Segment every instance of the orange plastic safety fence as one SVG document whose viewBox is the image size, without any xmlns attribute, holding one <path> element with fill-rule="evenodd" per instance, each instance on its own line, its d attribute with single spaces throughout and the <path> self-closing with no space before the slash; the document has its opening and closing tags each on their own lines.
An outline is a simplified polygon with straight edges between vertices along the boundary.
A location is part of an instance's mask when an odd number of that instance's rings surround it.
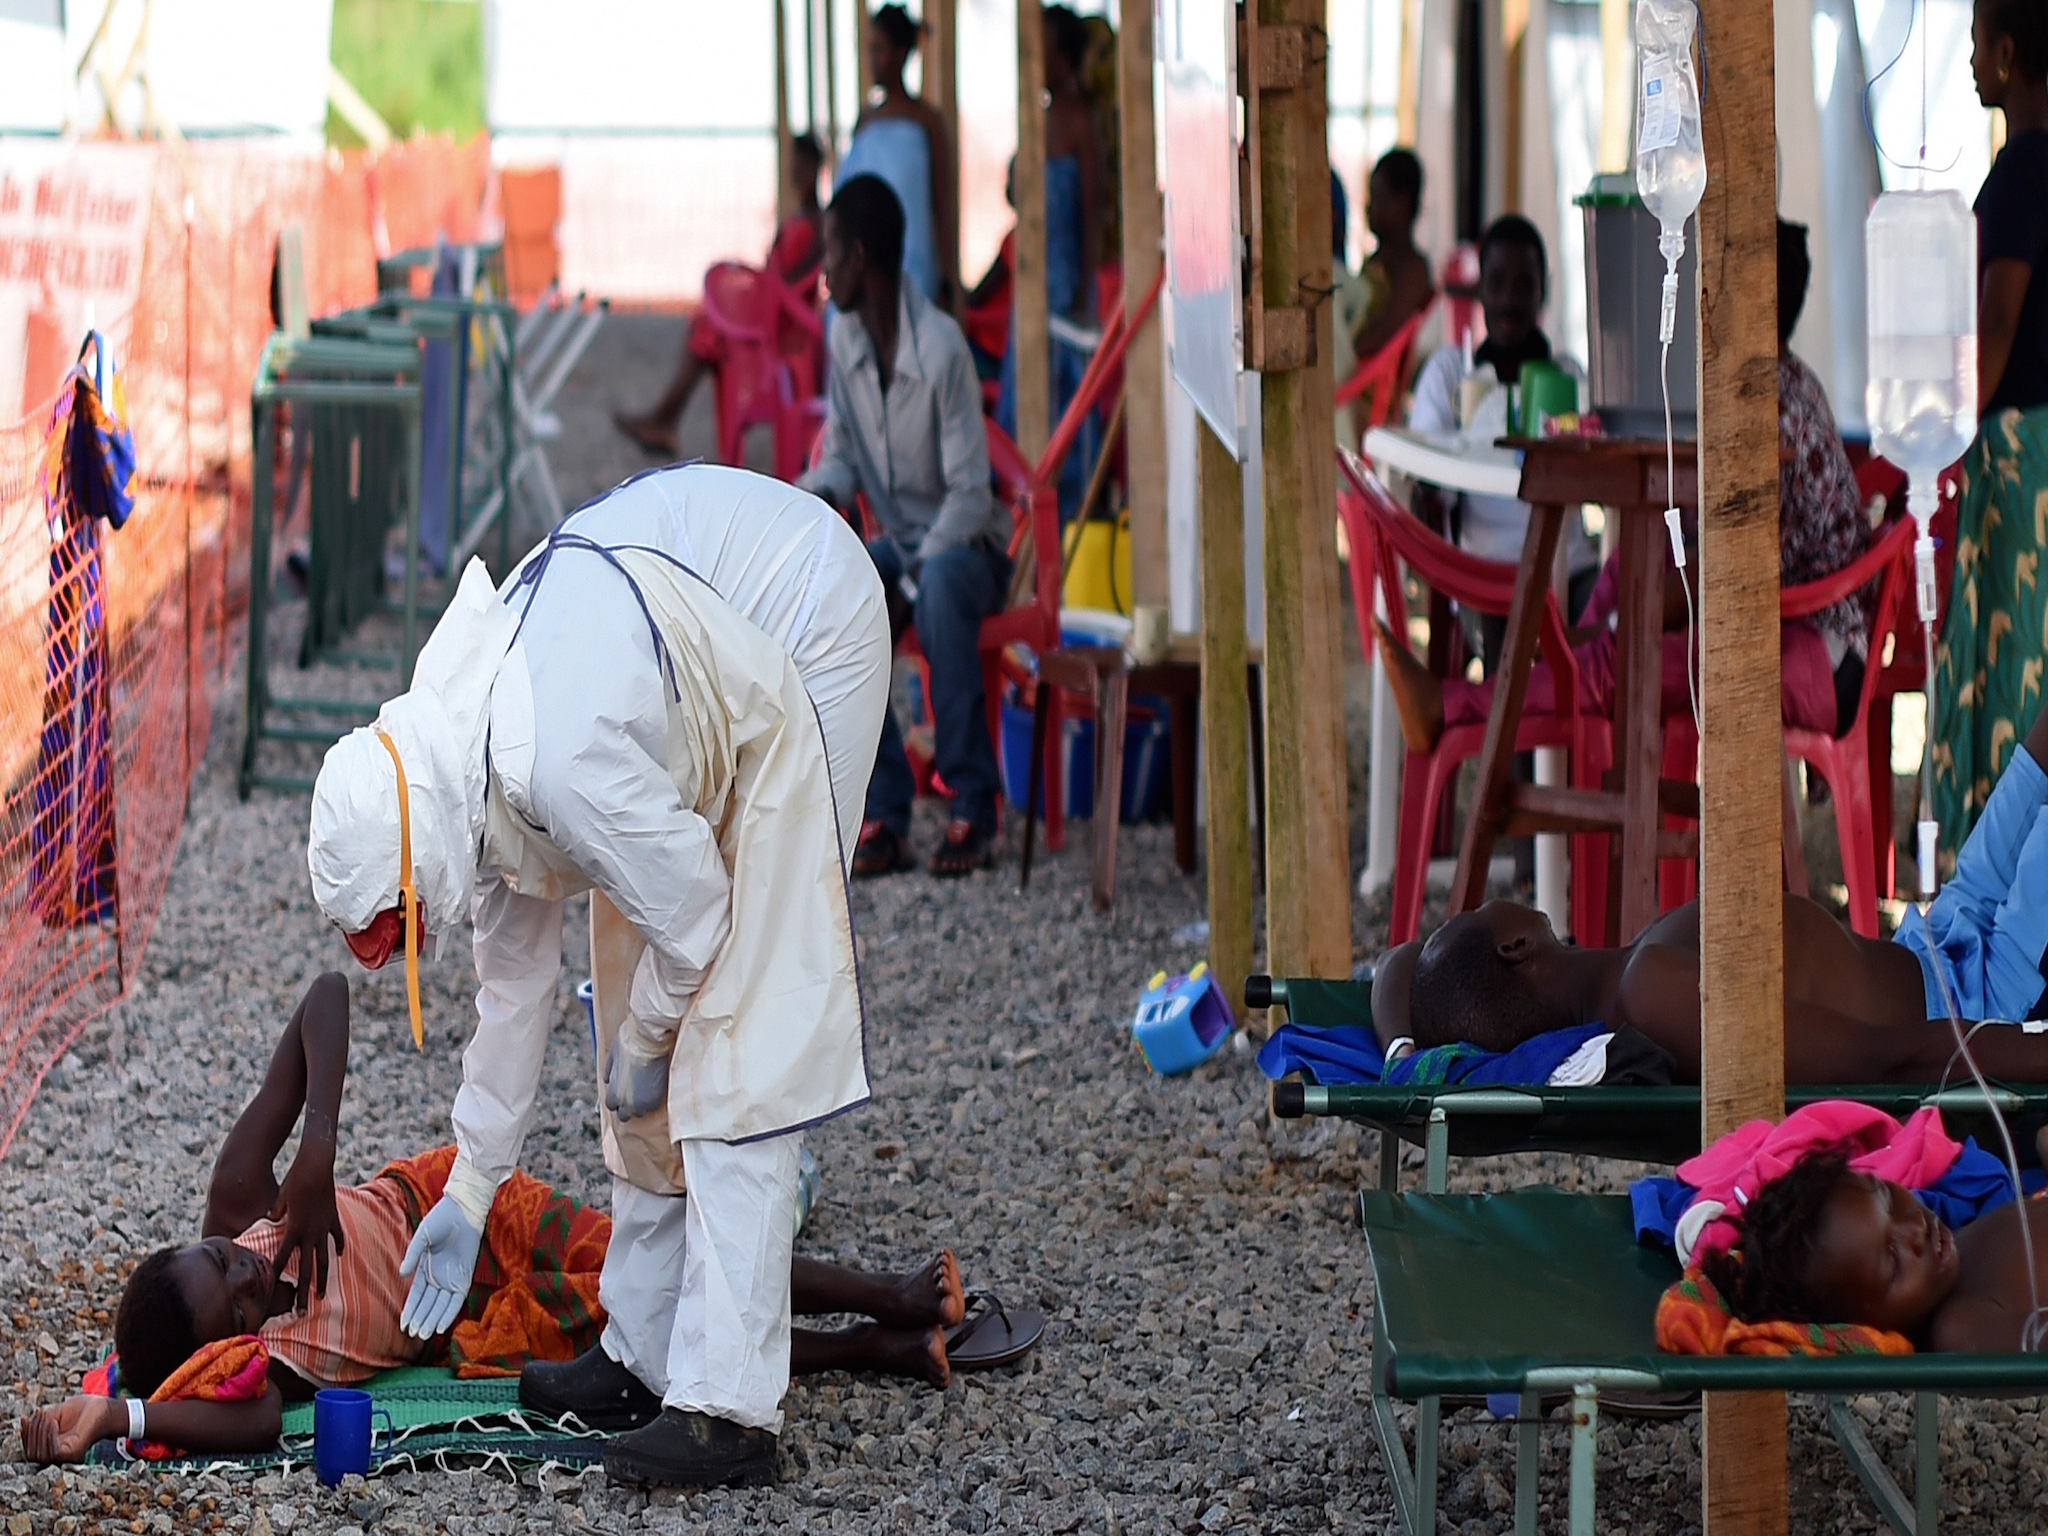
<svg viewBox="0 0 2048 1536">
<path fill-rule="evenodd" d="M 40 403 L 0 434 L 0 998 L 0 1155 L 4 1155 L 45 1073 L 88 1022 L 119 998 L 140 961 L 168 880 L 193 770 L 204 754 L 215 694 L 230 678 L 246 621 L 251 459 L 249 397 L 256 361 L 272 326 L 270 285 L 278 232 L 289 223 L 301 227 L 309 311 L 318 315 L 372 298 L 378 250 L 474 235 L 489 147 L 414 140 L 373 161 L 247 139 L 126 147 L 154 161 L 139 297 L 130 313 L 100 318 L 122 371 L 137 461 L 135 509 L 119 531 L 97 524 L 98 570 L 60 541 L 65 519 L 42 494 L 58 379 L 29 378 L 23 397 Z M 114 859 L 95 887 L 88 856 L 105 842 L 110 820 Z"/>
</svg>

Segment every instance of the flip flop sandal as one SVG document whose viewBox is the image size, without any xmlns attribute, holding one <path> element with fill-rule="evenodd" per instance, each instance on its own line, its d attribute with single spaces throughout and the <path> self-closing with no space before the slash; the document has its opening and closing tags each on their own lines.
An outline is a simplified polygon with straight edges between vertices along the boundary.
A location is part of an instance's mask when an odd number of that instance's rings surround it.
<svg viewBox="0 0 2048 1536">
<path fill-rule="evenodd" d="M 968 1317 L 944 1332 L 949 1365 L 954 1372 L 987 1371 L 1017 1362 L 1037 1346 L 1045 1332 L 1046 1319 L 1040 1310 L 1020 1308 L 1011 1313 L 993 1292 L 977 1291 L 967 1296 Z"/>
</svg>

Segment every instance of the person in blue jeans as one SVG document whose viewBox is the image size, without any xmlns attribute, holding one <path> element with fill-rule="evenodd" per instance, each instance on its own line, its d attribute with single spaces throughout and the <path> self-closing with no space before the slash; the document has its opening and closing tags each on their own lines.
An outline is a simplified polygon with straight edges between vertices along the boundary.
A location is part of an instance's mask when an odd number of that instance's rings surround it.
<svg viewBox="0 0 2048 1536">
<path fill-rule="evenodd" d="M 823 271 L 835 313 L 828 338 L 826 418 L 819 461 L 798 483 L 845 512 L 862 496 L 881 534 L 868 545 L 888 595 L 895 632 L 913 622 L 928 666 L 936 768 L 954 797 L 951 821 L 928 866 L 935 876 L 953 877 L 993 864 L 999 778 L 988 727 L 979 635 L 982 622 L 1002 608 L 1009 584 L 1008 515 L 993 496 L 978 378 L 965 336 L 952 319 L 901 278 L 904 215 L 896 196 L 880 178 L 865 174 L 843 182 L 825 214 Z M 865 878 L 908 867 L 915 861 L 909 835 L 914 784 L 893 710 L 884 721 L 852 872 Z"/>
<path fill-rule="evenodd" d="M 1963 1023 L 2003 1023 L 1971 1032 L 1969 1048 L 1987 1074 L 2018 1082 L 2048 1082 L 2048 1032 L 2030 1026 L 2048 1015 L 2048 748 L 2048 709 L 2043 709 L 2013 755 L 1957 860 L 1957 872 L 1925 910 L 1909 907 L 1892 941 L 1860 938 L 1818 903 L 1790 894 L 1782 896 L 1785 1077 L 1790 1083 L 1937 1082 L 1956 1068 L 1951 1012 Z M 1664 913 L 1624 947 L 1579 949 L 1559 942 L 1542 913 L 1506 901 L 1454 916 L 1424 942 L 1411 941 L 1386 953 L 1376 967 L 1372 996 L 1375 1031 L 1387 1055 L 1463 1041 L 1503 1053 L 1542 1033 L 1590 1023 L 1634 1027 L 1673 1054 L 1679 1082 L 1697 1082 L 1700 1068 L 1700 924 L 1696 901 Z"/>
</svg>

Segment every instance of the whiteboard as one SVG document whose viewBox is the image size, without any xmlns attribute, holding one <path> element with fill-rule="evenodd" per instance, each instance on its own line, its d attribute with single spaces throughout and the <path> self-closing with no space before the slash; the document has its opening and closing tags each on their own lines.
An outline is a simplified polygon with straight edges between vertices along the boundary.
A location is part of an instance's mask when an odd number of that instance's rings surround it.
<svg viewBox="0 0 2048 1536">
<path fill-rule="evenodd" d="M 1158 37 L 1164 89 L 1163 172 L 1167 285 L 1162 315 L 1170 371 L 1217 437 L 1239 458 L 1238 376 L 1243 366 L 1242 238 L 1239 199 L 1239 111 L 1235 75 L 1236 8 L 1232 0 L 1160 0 Z"/>
</svg>

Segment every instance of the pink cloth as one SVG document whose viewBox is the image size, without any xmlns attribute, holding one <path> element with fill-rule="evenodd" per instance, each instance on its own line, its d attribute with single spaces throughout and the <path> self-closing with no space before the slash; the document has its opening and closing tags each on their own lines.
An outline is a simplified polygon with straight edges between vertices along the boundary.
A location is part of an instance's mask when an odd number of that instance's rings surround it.
<svg viewBox="0 0 2048 1536">
<path fill-rule="evenodd" d="M 1834 734 L 1837 707 L 1825 640 L 1807 620 L 1781 622 L 1781 714 L 1786 726 Z M 1618 676 L 1615 634 L 1604 629 L 1594 639 L 1573 648 L 1579 671 L 1578 707 L 1581 713 L 1604 718 L 1612 717 Z M 1661 636 L 1661 710 L 1664 718 L 1684 715 L 1690 710 L 1685 664 L 1685 637 L 1682 631 Z M 1484 724 L 1490 707 L 1495 680 L 1476 683 L 1452 678 L 1442 688 L 1445 726 Z M 1550 667 L 1539 659 L 1532 667 L 1524 697 L 1525 715 L 1547 715 L 1555 712 L 1555 687 Z"/>
<path fill-rule="evenodd" d="M 1696 1203 L 1712 1200 L 1737 1213 L 1758 1191 L 1786 1173 L 1807 1155 L 1824 1149 L 1846 1153 L 1852 1169 L 1914 1189 L 1928 1188 L 1946 1174 L 1961 1153 L 1961 1145 L 1946 1133 L 1937 1108 L 1918 1109 L 1903 1125 L 1877 1108 L 1840 1100 L 1804 1106 L 1779 1123 L 1759 1119 L 1745 1124 L 1675 1169 L 1678 1180 L 1699 1190 Z M 1737 1223 L 1723 1216 L 1708 1223 L 1693 1248 L 1692 1263 L 1706 1250 L 1730 1248 L 1738 1234 Z"/>
</svg>

